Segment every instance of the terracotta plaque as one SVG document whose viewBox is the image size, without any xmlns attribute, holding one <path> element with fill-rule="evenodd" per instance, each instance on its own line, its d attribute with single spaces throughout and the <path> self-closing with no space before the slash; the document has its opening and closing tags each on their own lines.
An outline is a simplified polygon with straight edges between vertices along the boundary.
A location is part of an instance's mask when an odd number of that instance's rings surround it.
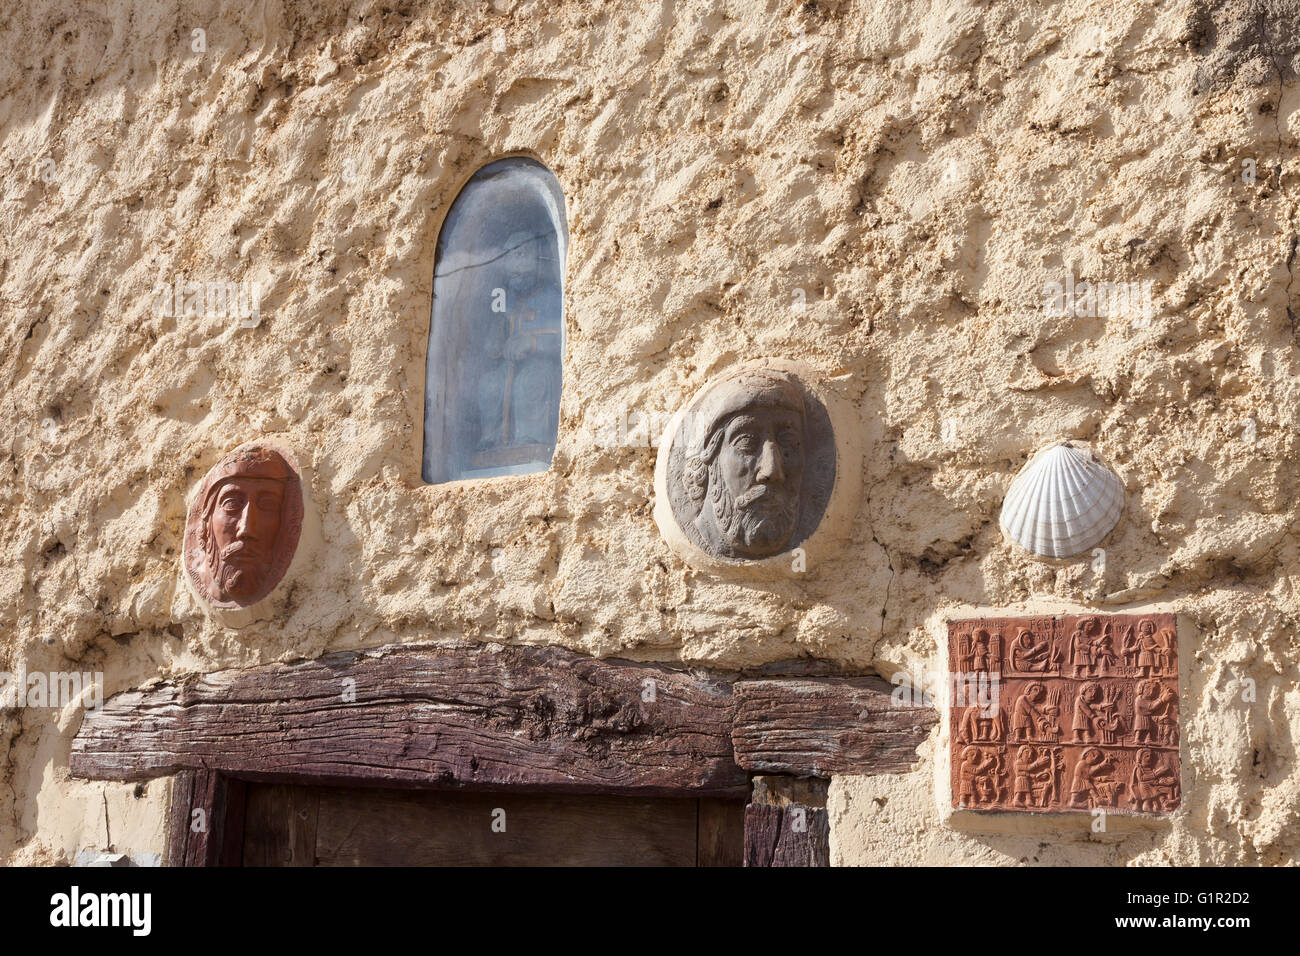
<svg viewBox="0 0 1300 956">
<path fill-rule="evenodd" d="M 303 523 L 303 500 L 300 478 L 294 465 L 275 449 L 255 444 L 243 446 L 223 457 L 209 472 L 189 509 L 184 540 L 184 565 L 195 589 L 215 607 L 226 609 L 247 607 L 267 597 L 286 574 L 296 551 Z"/>
<path fill-rule="evenodd" d="M 1180 807 L 1177 630 L 1174 614 L 1151 614 L 969 619 L 949 622 L 949 696 L 951 719 L 951 777 L 954 808 L 988 811 L 1070 812 L 1169 813 Z"/>
</svg>

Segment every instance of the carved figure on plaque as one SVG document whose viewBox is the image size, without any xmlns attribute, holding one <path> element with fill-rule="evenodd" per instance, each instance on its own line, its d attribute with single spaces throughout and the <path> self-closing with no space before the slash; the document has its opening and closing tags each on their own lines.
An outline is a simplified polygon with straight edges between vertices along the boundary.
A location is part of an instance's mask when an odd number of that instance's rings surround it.
<svg viewBox="0 0 1300 956">
<path fill-rule="evenodd" d="M 1143 748 L 1138 753 L 1130 779 L 1130 800 L 1138 811 L 1158 811 L 1171 809 L 1177 805 L 1179 797 L 1179 784 L 1177 776 L 1157 755 L 1151 748 Z"/>
<path fill-rule="evenodd" d="M 960 724 L 959 735 L 962 740 L 972 743 L 989 742 L 1001 740 L 1005 729 L 1004 717 L 1001 709 L 995 706 L 986 709 L 979 706 L 973 706 L 966 709 Z"/>
<path fill-rule="evenodd" d="M 1101 686 L 1094 682 L 1088 682 L 1081 686 L 1076 697 L 1072 725 L 1074 742 L 1096 742 L 1099 736 L 1098 720 L 1099 716 L 1098 704 L 1101 700 Z"/>
<path fill-rule="evenodd" d="M 1158 657 L 1158 666 L 1162 674 L 1176 674 L 1176 667 L 1174 663 L 1176 657 L 1177 641 L 1176 631 L 1172 628 L 1167 627 L 1159 630 L 1157 640 L 1159 646 Z"/>
<path fill-rule="evenodd" d="M 1081 678 L 1090 676 L 1093 663 L 1095 633 L 1098 627 L 1098 623 L 1096 617 L 1085 617 L 1080 620 L 1070 638 L 1070 660 L 1072 671 L 1072 676 Z"/>
<path fill-rule="evenodd" d="M 1159 665 L 1161 646 L 1156 636 L 1155 623 L 1148 619 L 1144 619 L 1139 625 L 1137 668 L 1142 677 L 1153 677 Z"/>
<path fill-rule="evenodd" d="M 1071 785 L 1070 804 L 1094 807 L 1113 807 L 1118 785 L 1114 775 L 1117 769 L 1115 762 L 1097 747 L 1088 747 L 1083 752 L 1075 768 Z"/>
<path fill-rule="evenodd" d="M 1075 742 L 1100 742 L 1106 744 L 1114 744 L 1124 725 L 1122 713 L 1122 692 L 1117 688 L 1104 688 L 1097 681 L 1089 681 L 1081 685 L 1076 698 L 1072 728 Z"/>
<path fill-rule="evenodd" d="M 1179 808 L 1178 622 L 1172 613 L 976 618 L 948 622 L 948 663 L 953 691 L 949 706 L 951 787 L 954 807 L 977 812 L 1086 812 L 1091 807 L 1106 807 L 1117 813 L 1167 813 Z M 1000 671 L 986 678 L 1005 699 L 1005 726 L 996 695 L 983 708 L 969 707 L 969 674 L 981 665 Z M 1000 635 L 1006 635 L 1006 661 L 999 667 Z M 1154 676 L 1140 676 L 1143 669 L 1155 672 Z"/>
<path fill-rule="evenodd" d="M 1134 703 L 1133 737 L 1136 743 L 1153 743 L 1172 744 L 1176 723 L 1176 699 L 1170 690 L 1155 679 L 1147 679 L 1139 682 Z"/>
<path fill-rule="evenodd" d="M 1011 723 L 1012 739 L 1020 741 L 1037 741 L 1056 742 L 1060 733 L 1057 718 L 1060 712 L 1059 691 L 1054 690 L 1050 696 L 1043 683 L 1035 681 L 1028 684 L 1024 692 L 1016 701 L 1013 707 Z"/>
<path fill-rule="evenodd" d="M 968 636 L 963 637 L 959 655 L 961 665 L 959 669 L 968 674 L 999 672 L 1001 657 L 1001 635 L 991 634 L 989 630 L 982 628 L 977 628 Z"/>
<path fill-rule="evenodd" d="M 1105 676 L 1114 672 L 1116 665 L 1116 656 L 1108 624 L 1103 629 L 1101 635 L 1094 640 L 1091 647 L 1091 660 L 1097 676 Z"/>
<path fill-rule="evenodd" d="M 1017 749 L 1013 778 L 1013 806 L 1026 807 L 1045 807 L 1058 796 L 1059 782 L 1058 776 L 1062 765 L 1060 752 L 1048 747 L 1037 748 L 1025 745 Z"/>
<path fill-rule="evenodd" d="M 1001 780 L 1004 770 L 1001 755 L 995 751 L 986 751 L 978 747 L 968 746 L 963 752 L 963 758 L 959 773 L 960 785 L 958 799 L 962 805 L 977 805 L 993 803 L 1001 798 L 1003 790 Z"/>
<path fill-rule="evenodd" d="M 1046 639 L 1039 640 L 1029 628 L 1020 628 L 1011 644 L 1011 668 L 1016 671 L 1027 673 L 1043 673 L 1054 672 L 1059 668 L 1061 660 L 1059 651 Z"/>
<path fill-rule="evenodd" d="M 1124 695 L 1119 687 L 1109 686 L 1104 688 L 1097 706 L 1097 728 L 1100 735 L 1101 744 L 1114 745 L 1125 728 L 1123 713 L 1124 707 L 1123 703 Z"/>
<path fill-rule="evenodd" d="M 1126 626 L 1122 629 L 1121 646 L 1121 653 L 1125 665 L 1131 669 L 1136 669 L 1140 650 L 1140 642 L 1132 626 Z"/>
</svg>

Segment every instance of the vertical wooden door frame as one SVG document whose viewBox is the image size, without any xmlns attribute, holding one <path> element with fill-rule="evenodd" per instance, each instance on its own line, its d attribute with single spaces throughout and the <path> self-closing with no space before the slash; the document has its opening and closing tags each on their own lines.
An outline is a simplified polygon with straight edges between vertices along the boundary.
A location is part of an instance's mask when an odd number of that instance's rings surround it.
<svg viewBox="0 0 1300 956">
<path fill-rule="evenodd" d="M 246 782 L 639 796 L 746 798 L 746 866 L 827 865 L 829 830 L 825 807 L 825 785 L 832 775 L 909 771 L 939 717 L 934 708 L 894 703 L 891 685 L 877 677 L 709 675 L 656 664 L 590 658 L 565 649 L 463 643 L 397 646 L 193 676 L 115 695 L 85 718 L 73 742 L 69 768 L 75 777 L 126 781 L 175 776 L 167 825 L 169 866 L 235 865 L 241 860 Z"/>
<path fill-rule="evenodd" d="M 246 782 L 219 772 L 202 770 L 184 770 L 174 776 L 166 821 L 167 839 L 164 859 L 167 866 L 192 867 L 237 866 L 242 862 L 243 829 Z"/>
</svg>

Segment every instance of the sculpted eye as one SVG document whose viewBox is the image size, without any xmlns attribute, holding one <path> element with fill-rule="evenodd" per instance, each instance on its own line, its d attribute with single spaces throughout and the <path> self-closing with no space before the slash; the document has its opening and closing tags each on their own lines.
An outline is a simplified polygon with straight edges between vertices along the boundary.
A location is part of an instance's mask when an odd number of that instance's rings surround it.
<svg viewBox="0 0 1300 956">
<path fill-rule="evenodd" d="M 758 442 L 753 436 L 746 434 L 742 434 L 733 439 L 733 447 L 740 452 L 749 454 L 754 452 L 758 446 Z"/>
<path fill-rule="evenodd" d="M 243 498 L 238 495 L 232 495 L 222 499 L 220 506 L 225 513 L 230 514 L 236 514 L 243 508 Z"/>
<path fill-rule="evenodd" d="M 269 493 L 265 493 L 259 496 L 257 503 L 259 510 L 270 512 L 276 510 L 277 506 L 275 495 Z"/>
</svg>

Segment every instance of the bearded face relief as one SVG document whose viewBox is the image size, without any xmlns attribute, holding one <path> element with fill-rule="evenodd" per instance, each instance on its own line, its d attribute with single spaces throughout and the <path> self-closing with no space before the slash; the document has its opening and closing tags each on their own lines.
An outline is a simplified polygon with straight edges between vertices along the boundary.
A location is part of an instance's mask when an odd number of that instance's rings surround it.
<svg viewBox="0 0 1300 956">
<path fill-rule="evenodd" d="M 757 405 L 715 426 L 711 439 L 691 465 L 706 476 L 706 481 L 693 490 L 704 501 L 695 522 L 696 530 L 712 552 L 730 557 L 763 558 L 784 550 L 793 532 L 798 515 L 800 483 L 803 469 L 803 413 L 787 407 Z"/>
<path fill-rule="evenodd" d="M 303 510 L 300 477 L 285 457 L 273 449 L 255 445 L 242 447 L 223 458 L 208 474 L 188 513 L 185 544 L 185 568 L 193 585 L 204 598 L 219 608 L 247 607 L 267 597 L 284 576 L 293 557 L 301 530 Z"/>
<path fill-rule="evenodd" d="M 666 452 L 669 456 L 665 486 L 675 524 L 690 543 L 708 555 L 738 561 L 755 561 L 775 556 L 794 548 L 816 528 L 834 482 L 835 449 L 826 410 L 798 379 L 790 373 L 760 367 L 741 369 L 710 384 L 688 409 Z"/>
<path fill-rule="evenodd" d="M 227 480 L 212 498 L 211 510 L 205 521 L 206 559 L 220 598 L 245 603 L 259 592 L 271 563 L 273 546 L 279 530 L 284 492 L 282 482 L 278 480 L 236 477 Z"/>
</svg>

